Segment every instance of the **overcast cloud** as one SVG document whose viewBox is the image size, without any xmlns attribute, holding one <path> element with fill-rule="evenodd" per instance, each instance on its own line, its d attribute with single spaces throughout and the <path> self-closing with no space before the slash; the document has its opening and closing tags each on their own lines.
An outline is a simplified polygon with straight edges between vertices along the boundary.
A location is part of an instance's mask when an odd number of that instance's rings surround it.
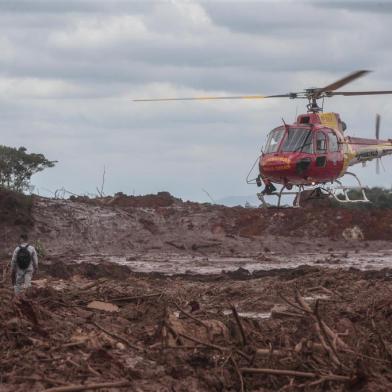
<svg viewBox="0 0 392 392">
<path fill-rule="evenodd" d="M 135 103 L 131 99 L 209 95 L 270 94 L 298 91 L 308 87 L 323 86 L 357 69 L 370 69 L 375 72 L 349 86 L 348 90 L 375 89 L 392 89 L 392 55 L 391 44 L 392 8 L 390 2 L 332 1 L 120 1 L 2 0 L 0 4 L 0 104 L 1 144 L 17 147 L 23 145 L 31 151 L 44 153 L 48 159 L 59 160 L 57 166 L 33 177 L 33 183 L 42 195 L 63 187 L 75 193 L 94 193 L 101 180 L 104 165 L 106 169 L 105 193 L 121 192 L 141 194 L 166 190 L 185 199 L 207 200 L 203 188 L 216 198 L 232 195 L 253 194 L 257 189 L 245 184 L 245 176 L 256 158 L 269 130 L 280 123 L 294 121 L 295 114 L 305 111 L 305 102 L 289 100 L 145 103 Z M 348 125 L 348 135 L 373 137 L 375 113 L 382 114 L 381 133 L 386 138 L 392 138 L 392 96 L 379 97 L 333 98 L 325 102 L 325 109 L 339 112 Z M 392 160 L 386 157 L 384 164 L 386 171 L 378 176 L 374 175 L 374 163 L 355 170 L 367 185 L 391 186 Z"/>
</svg>

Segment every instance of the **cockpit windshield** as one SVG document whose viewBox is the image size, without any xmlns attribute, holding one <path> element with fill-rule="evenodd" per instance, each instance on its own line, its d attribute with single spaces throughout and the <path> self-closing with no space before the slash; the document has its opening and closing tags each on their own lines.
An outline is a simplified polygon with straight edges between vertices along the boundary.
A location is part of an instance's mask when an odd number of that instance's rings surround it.
<svg viewBox="0 0 392 392">
<path fill-rule="evenodd" d="M 285 132 L 285 128 L 284 127 L 280 127 L 271 131 L 268 137 L 268 139 L 265 148 L 264 153 L 268 154 L 269 153 L 277 152 L 278 148 L 283 137 Z"/>
<path fill-rule="evenodd" d="M 289 127 L 288 130 L 287 135 L 283 143 L 281 150 L 284 152 L 299 152 L 312 153 L 313 151 L 311 132 L 309 128 L 299 128 Z"/>
</svg>

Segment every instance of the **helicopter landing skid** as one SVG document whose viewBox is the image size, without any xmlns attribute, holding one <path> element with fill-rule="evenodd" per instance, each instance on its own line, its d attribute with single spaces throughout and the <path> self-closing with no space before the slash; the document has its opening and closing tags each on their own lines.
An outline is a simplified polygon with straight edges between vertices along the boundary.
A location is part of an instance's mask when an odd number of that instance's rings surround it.
<svg viewBox="0 0 392 392">
<path fill-rule="evenodd" d="M 256 194 L 262 204 L 259 207 L 267 208 L 274 207 L 281 208 L 281 200 L 283 195 L 295 195 L 294 203 L 292 207 L 297 208 L 301 207 L 301 201 L 316 199 L 320 200 L 321 199 L 332 198 L 340 203 L 366 203 L 370 202 L 367 197 L 365 191 L 367 188 L 362 185 L 358 177 L 354 173 L 346 172 L 345 174 L 353 176 L 358 183 L 358 186 L 349 186 L 343 185 L 341 181 L 337 180 L 333 181 L 338 185 L 328 187 L 322 186 L 310 186 L 311 189 L 305 189 L 305 185 L 297 185 L 298 190 L 294 191 L 288 190 L 284 184 L 279 192 L 274 192 L 267 195 L 270 196 L 276 196 L 278 199 L 277 205 L 273 206 L 265 201 L 265 196 L 268 196 L 262 192 Z M 360 191 L 361 198 L 357 199 L 350 199 L 348 192 L 351 190 L 355 190 Z M 309 192 L 305 197 L 304 196 L 305 192 Z M 338 196 L 344 196 L 342 198 Z"/>
<path fill-rule="evenodd" d="M 278 198 L 278 202 L 276 206 L 272 206 L 268 203 L 266 201 L 264 196 L 268 196 L 262 192 L 258 193 L 257 194 L 258 199 L 260 200 L 262 204 L 261 203 L 260 207 L 267 208 L 274 207 L 281 208 L 281 199 L 283 195 L 295 195 L 295 202 L 293 205 L 294 208 L 299 208 L 300 206 L 300 195 L 303 190 L 304 190 L 304 186 L 300 185 L 299 187 L 298 185 L 298 191 L 294 191 L 286 190 L 285 192 L 286 186 L 282 186 L 281 190 L 278 192 L 273 192 L 267 195 L 270 196 L 275 196 Z"/>
<path fill-rule="evenodd" d="M 350 172 L 346 172 L 345 175 L 350 175 L 355 178 L 358 183 L 358 186 L 346 186 L 342 184 L 340 180 L 335 180 L 338 186 L 331 187 L 325 189 L 333 198 L 339 202 L 344 203 L 362 203 L 360 202 L 368 203 L 370 202 L 366 195 L 365 191 L 367 188 L 362 185 L 359 179 L 355 174 Z M 356 199 L 350 199 L 348 192 L 351 190 L 355 190 L 360 191 L 362 198 Z M 343 199 L 339 198 L 339 195 L 342 195 L 344 197 Z"/>
</svg>

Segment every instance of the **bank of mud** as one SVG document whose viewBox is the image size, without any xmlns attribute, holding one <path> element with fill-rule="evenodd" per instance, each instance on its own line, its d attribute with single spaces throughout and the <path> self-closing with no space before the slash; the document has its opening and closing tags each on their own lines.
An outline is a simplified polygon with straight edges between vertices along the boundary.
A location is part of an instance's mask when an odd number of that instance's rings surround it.
<svg viewBox="0 0 392 392">
<path fill-rule="evenodd" d="M 3 208 L 0 204 L 0 213 L 9 217 L 0 221 L 0 244 L 2 249 L 12 246 L 19 232 L 27 227 L 32 238 L 40 243 L 48 254 L 57 254 L 67 252 L 72 254 L 89 253 L 98 253 L 127 256 L 128 253 L 152 251 L 163 252 L 173 251 L 196 255 L 238 256 L 245 257 L 250 254 L 265 253 L 269 251 L 277 252 L 296 253 L 333 249 L 341 249 L 366 246 L 370 249 L 390 248 L 389 244 L 392 237 L 392 210 L 370 209 L 321 208 L 305 209 L 262 209 L 235 207 L 231 208 L 222 206 L 181 201 L 164 192 L 157 195 L 141 196 L 126 196 L 121 194 L 113 197 L 91 199 L 83 197 L 70 199 L 49 199 L 36 196 L 29 199 L 30 205 L 25 206 L 24 210 L 13 211 L 8 197 L 0 200 L 8 200 L 8 204 Z"/>
</svg>

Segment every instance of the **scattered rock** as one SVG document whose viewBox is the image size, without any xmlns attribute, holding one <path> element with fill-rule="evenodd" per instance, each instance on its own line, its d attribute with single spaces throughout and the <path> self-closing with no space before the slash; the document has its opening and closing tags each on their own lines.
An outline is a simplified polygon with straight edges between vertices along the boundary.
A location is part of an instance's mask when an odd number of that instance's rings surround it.
<svg viewBox="0 0 392 392">
<path fill-rule="evenodd" d="M 352 226 L 354 227 L 343 229 L 342 235 L 345 240 L 353 240 L 360 241 L 364 240 L 364 236 L 363 232 L 360 228 L 359 226 Z"/>
</svg>

